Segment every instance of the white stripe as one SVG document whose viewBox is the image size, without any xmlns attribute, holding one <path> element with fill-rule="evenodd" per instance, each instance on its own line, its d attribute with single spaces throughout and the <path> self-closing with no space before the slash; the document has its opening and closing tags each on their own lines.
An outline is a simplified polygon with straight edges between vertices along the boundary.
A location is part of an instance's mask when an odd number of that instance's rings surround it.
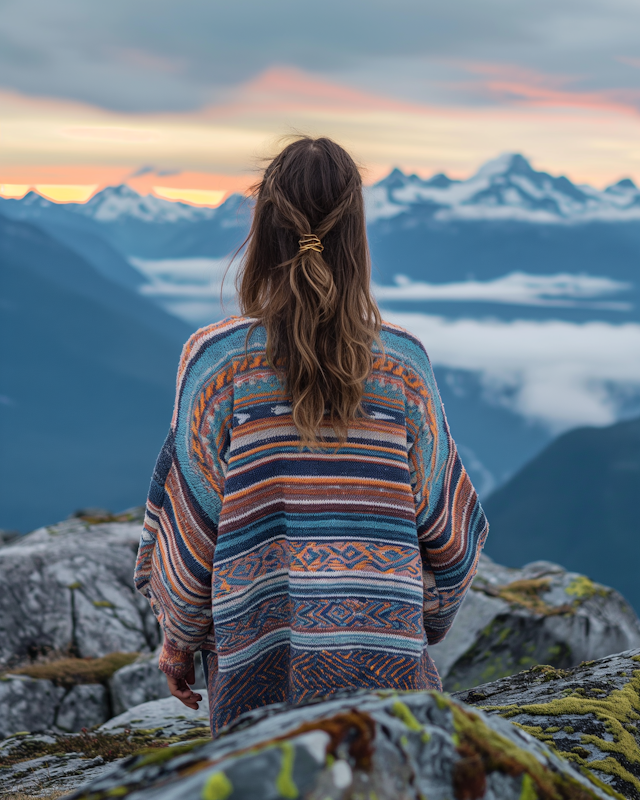
<svg viewBox="0 0 640 800">
<path fill-rule="evenodd" d="M 309 499 L 299 498 L 287 500 L 282 494 L 267 502 L 252 506 L 251 510 L 241 513 L 232 514 L 225 512 L 224 524 L 228 520 L 235 522 L 280 502 L 284 499 L 288 505 L 297 507 L 302 506 L 327 506 L 327 498 Z M 395 511 L 405 511 L 413 505 L 408 504 L 387 503 L 374 500 L 371 496 L 366 499 L 358 500 L 352 497 L 343 500 L 335 499 L 330 500 L 332 505 L 342 505 L 346 507 L 361 506 L 372 508 L 383 508 Z M 342 487 L 328 485 L 325 490 L 337 489 Z M 223 508 L 228 499 L 236 495 L 226 495 L 223 504 Z M 253 490 L 262 485 L 264 482 L 251 486 Z M 381 486 L 386 485 L 381 481 Z"/>
</svg>

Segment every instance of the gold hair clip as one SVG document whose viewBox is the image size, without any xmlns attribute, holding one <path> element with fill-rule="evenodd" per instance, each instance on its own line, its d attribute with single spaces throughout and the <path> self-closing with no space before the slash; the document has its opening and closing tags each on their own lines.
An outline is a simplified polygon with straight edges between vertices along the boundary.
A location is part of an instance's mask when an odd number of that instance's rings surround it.
<svg viewBox="0 0 640 800">
<path fill-rule="evenodd" d="M 313 250 L 317 252 L 322 252 L 324 248 L 319 238 L 314 234 L 304 234 L 299 240 L 299 252 L 304 252 L 308 250 Z"/>
</svg>

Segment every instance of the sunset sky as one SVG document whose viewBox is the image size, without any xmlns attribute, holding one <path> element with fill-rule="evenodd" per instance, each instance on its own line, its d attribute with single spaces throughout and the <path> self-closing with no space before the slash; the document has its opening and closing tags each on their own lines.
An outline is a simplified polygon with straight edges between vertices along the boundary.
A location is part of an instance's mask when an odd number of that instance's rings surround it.
<svg viewBox="0 0 640 800">
<path fill-rule="evenodd" d="M 513 0 L 450 0 L 447 4 L 428 0 L 327 0 L 321 5 L 300 0 L 236 0 L 224 4 L 215 0 L 112 0 L 101 4 L 77 0 L 0 0 L 0 193 L 18 197 L 34 185 L 44 195 L 61 200 L 82 200 L 106 185 L 126 181 L 137 190 L 198 203 L 217 204 L 231 191 L 244 190 L 255 178 L 262 159 L 274 153 L 282 136 L 295 132 L 329 135 L 347 146 L 362 166 L 368 183 L 380 178 L 394 165 L 426 176 L 441 170 L 454 177 L 467 177 L 485 161 L 506 150 L 524 153 L 537 168 L 602 187 L 627 176 L 640 182 L 640 13 L 638 0 L 537 0 L 536 4 Z"/>
</svg>

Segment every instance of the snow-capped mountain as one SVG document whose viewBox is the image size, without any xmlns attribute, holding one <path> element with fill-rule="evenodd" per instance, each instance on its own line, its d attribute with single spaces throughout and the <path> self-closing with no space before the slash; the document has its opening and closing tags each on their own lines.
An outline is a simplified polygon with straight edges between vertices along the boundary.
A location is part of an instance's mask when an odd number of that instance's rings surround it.
<svg viewBox="0 0 640 800">
<path fill-rule="evenodd" d="M 640 191 L 630 179 L 625 179 L 603 190 L 586 185 L 577 186 L 564 176 L 554 177 L 547 173 L 535 171 L 527 159 L 519 154 L 504 154 L 482 166 L 475 175 L 464 181 L 453 180 L 441 173 L 425 181 L 416 175 L 406 175 L 397 169 L 384 179 L 366 190 L 367 214 L 369 223 L 418 211 L 437 220 L 513 220 L 543 223 L 640 220 Z"/>
<path fill-rule="evenodd" d="M 627 178 L 603 190 L 534 170 L 523 156 L 509 153 L 485 164 L 468 180 L 454 180 L 440 173 L 427 180 L 395 170 L 380 182 L 365 190 L 375 293 L 385 317 L 413 331 L 422 339 L 433 361 L 450 423 L 467 467 L 484 496 L 543 447 L 559 431 L 581 424 L 607 424 L 640 411 L 640 190 Z M 0 214 L 39 225 L 106 277 L 153 302 L 195 328 L 237 311 L 233 301 L 233 272 L 226 273 L 229 257 L 244 241 L 250 221 L 251 201 L 234 194 L 215 210 L 139 195 L 127 186 L 106 188 L 86 204 L 54 204 L 31 193 L 21 200 L 0 200 Z"/>
<path fill-rule="evenodd" d="M 69 204 L 69 208 L 77 213 L 90 217 L 99 222 L 107 223 L 126 218 L 155 223 L 174 223 L 180 221 L 192 222 L 211 219 L 216 215 L 217 209 L 205 207 L 197 207 L 178 202 L 174 202 L 150 195 L 142 196 L 127 185 L 120 185 L 115 187 L 108 187 L 98 193 L 85 204 Z"/>
</svg>

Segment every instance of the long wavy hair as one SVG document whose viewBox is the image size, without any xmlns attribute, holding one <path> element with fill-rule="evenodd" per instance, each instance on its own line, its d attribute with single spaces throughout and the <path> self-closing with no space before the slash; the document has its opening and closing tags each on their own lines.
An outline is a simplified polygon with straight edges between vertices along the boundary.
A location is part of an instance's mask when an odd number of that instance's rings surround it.
<svg viewBox="0 0 640 800">
<path fill-rule="evenodd" d="M 339 442 L 344 442 L 350 425 L 365 414 L 362 408 L 364 384 L 372 368 L 372 344 L 379 339 L 380 313 L 370 290 L 370 260 L 367 239 L 361 176 L 355 162 L 345 150 L 329 139 L 303 136 L 288 144 L 267 167 L 260 182 L 254 187 L 255 209 L 237 284 L 241 312 L 266 328 L 268 357 L 292 399 L 293 421 L 304 445 L 312 446 L 322 440 L 321 426 L 329 424 Z M 315 243 L 314 248 L 304 248 L 304 242 Z"/>
</svg>

